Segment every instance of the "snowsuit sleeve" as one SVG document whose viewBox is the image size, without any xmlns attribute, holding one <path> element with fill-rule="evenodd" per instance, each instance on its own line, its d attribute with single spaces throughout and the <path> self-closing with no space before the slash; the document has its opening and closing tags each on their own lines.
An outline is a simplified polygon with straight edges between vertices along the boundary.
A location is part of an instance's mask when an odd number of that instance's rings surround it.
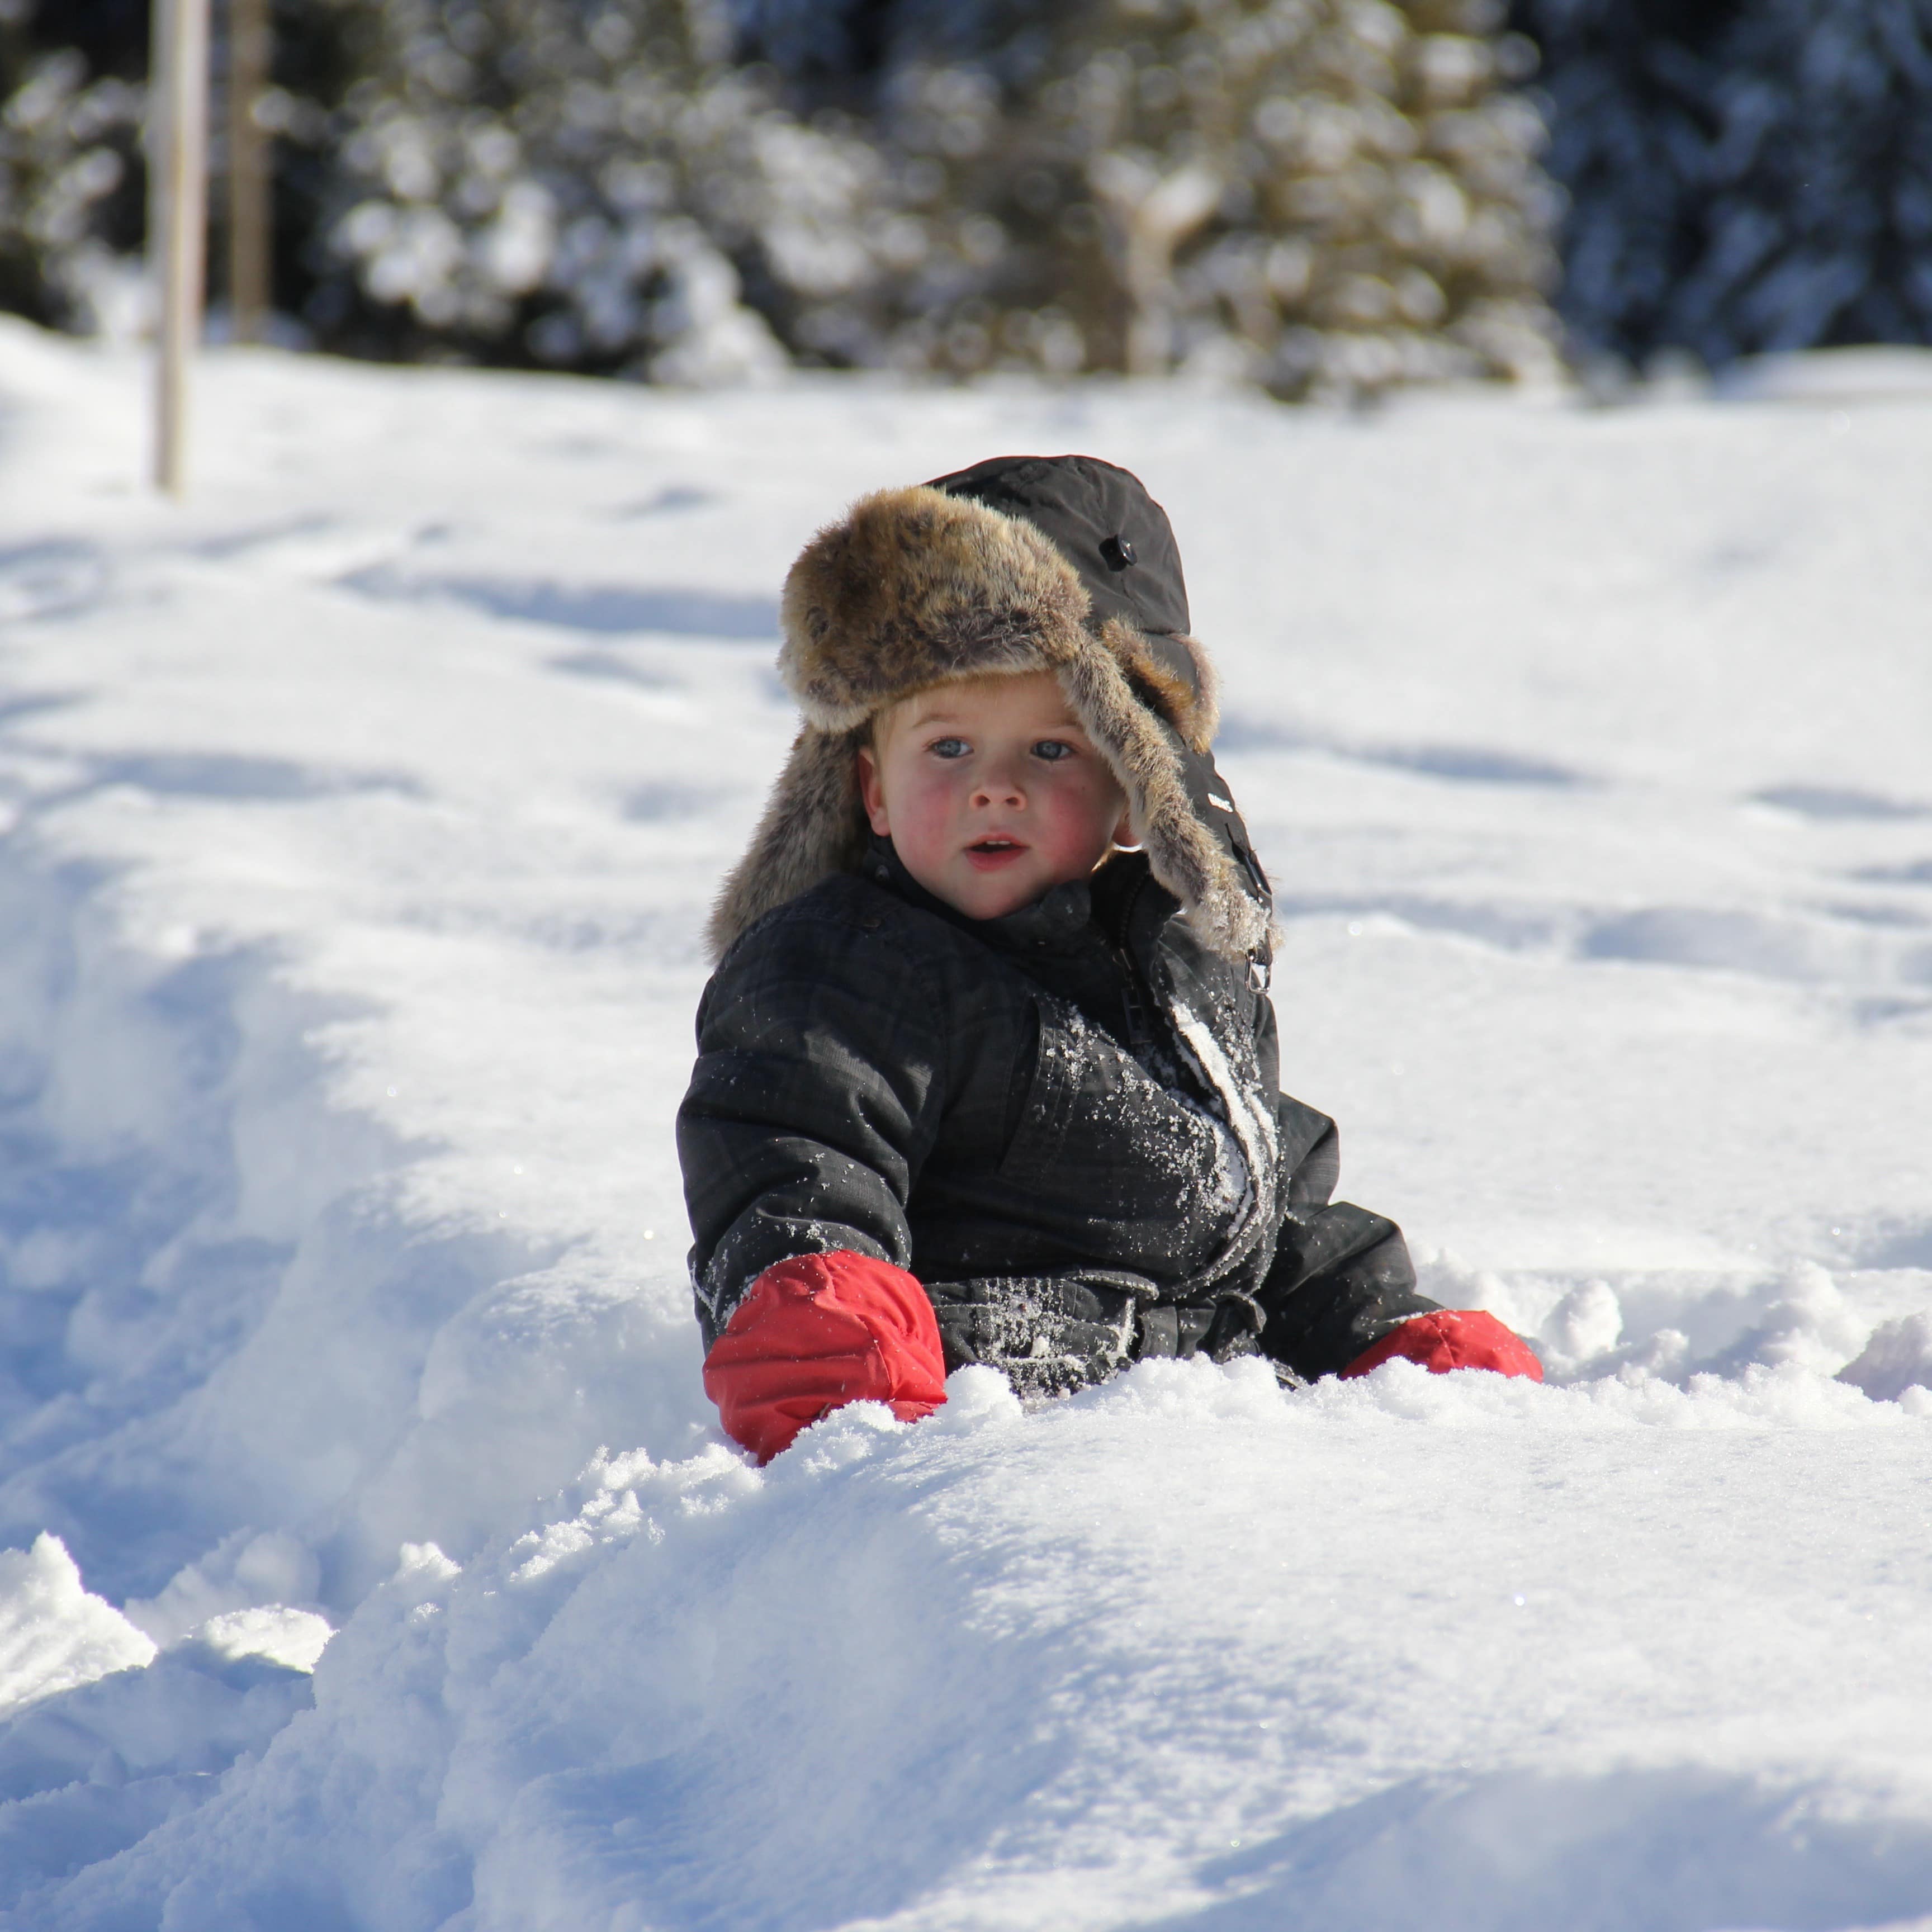
<svg viewBox="0 0 1932 1932">
<path fill-rule="evenodd" d="M 846 1251 L 908 1268 L 912 1256 L 905 1204 L 934 1137 L 945 1090 L 946 1044 L 938 1024 L 946 1004 L 879 924 L 845 904 L 783 914 L 729 954 L 706 991 L 698 1016 L 698 1059 L 676 1122 L 677 1144 L 694 1242 L 690 1264 L 706 1349 L 712 1348 L 750 1285 L 771 1264 L 794 1256 Z"/>
<path fill-rule="evenodd" d="M 1277 1108 L 1286 1204 L 1274 1260 L 1256 1298 L 1266 1318 L 1260 1342 L 1264 1352 L 1307 1380 L 1340 1372 L 1413 1316 L 1437 1312 L 1440 1305 L 1415 1292 L 1416 1276 L 1400 1228 L 1394 1222 L 1354 1205 L 1330 1199 L 1339 1174 L 1339 1137 L 1334 1121 L 1313 1108 L 1283 1095 Z"/>
</svg>

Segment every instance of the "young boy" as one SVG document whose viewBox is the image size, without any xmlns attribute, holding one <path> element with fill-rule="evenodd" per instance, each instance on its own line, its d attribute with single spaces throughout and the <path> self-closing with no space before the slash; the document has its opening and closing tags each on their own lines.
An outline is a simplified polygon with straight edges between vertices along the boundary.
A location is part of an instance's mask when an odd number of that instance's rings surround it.
<svg viewBox="0 0 1932 1932">
<path fill-rule="evenodd" d="M 992 1364 L 1028 1399 L 1066 1394 L 1149 1356 L 1264 1354 L 1286 1381 L 1364 1372 L 1389 1357 L 1541 1377 L 1534 1355 L 1492 1316 L 1445 1310 L 1421 1295 L 1399 1228 L 1331 1196 L 1339 1165 L 1334 1122 L 1278 1090 L 1268 885 L 1209 748 L 1217 724 L 1214 676 L 1190 627 L 1180 560 L 1166 515 L 1131 474 L 1096 458 L 1000 458 L 924 487 L 878 492 L 808 544 L 786 582 L 780 668 L 806 718 L 750 848 L 724 886 L 710 931 L 719 964 L 700 1004 L 698 1065 L 677 1121 L 706 1386 L 730 1436 L 765 1461 L 830 1408 L 874 1399 L 911 1420 L 942 1404 L 948 1368 Z"/>
</svg>

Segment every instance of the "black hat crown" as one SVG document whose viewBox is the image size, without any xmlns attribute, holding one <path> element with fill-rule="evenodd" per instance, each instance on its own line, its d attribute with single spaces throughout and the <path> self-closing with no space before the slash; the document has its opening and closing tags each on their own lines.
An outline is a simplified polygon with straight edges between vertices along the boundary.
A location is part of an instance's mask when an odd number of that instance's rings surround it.
<svg viewBox="0 0 1932 1932">
<path fill-rule="evenodd" d="M 1023 519 L 1039 529 L 1072 565 L 1091 598 L 1094 628 L 1116 616 L 1151 637 L 1186 634 L 1190 629 L 1186 592 L 1178 548 L 1166 514 L 1132 472 L 1089 455 L 1002 456 L 934 480 L 928 486 Z"/>
</svg>

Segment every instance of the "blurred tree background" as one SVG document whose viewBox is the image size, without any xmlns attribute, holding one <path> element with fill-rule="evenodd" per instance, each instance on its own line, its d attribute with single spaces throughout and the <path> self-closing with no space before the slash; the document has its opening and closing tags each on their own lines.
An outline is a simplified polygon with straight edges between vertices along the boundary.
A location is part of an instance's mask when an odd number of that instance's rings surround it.
<svg viewBox="0 0 1932 1932">
<path fill-rule="evenodd" d="M 1663 350 L 1688 350 L 1713 366 L 1765 349 L 1868 340 L 1932 341 L 1932 0 L 273 0 L 274 71 L 254 118 L 273 139 L 277 331 L 342 353 L 566 368 L 691 382 L 736 380 L 792 363 L 966 374 L 989 369 L 1199 372 L 1258 381 L 1282 396 L 1360 395 L 1414 380 L 1545 371 L 1558 350 L 1640 364 Z M 125 333 L 140 324 L 147 0 L 0 0 L 0 305 L 71 330 Z M 217 194 L 211 290 L 223 288 L 222 201 Z M 215 0 L 218 84 L 227 14 Z"/>
<path fill-rule="evenodd" d="M 142 245 L 145 178 L 140 152 L 146 54 L 146 10 L 141 0 L 63 0 L 57 8 L 25 0 L 0 0 L 0 307 L 49 325 L 87 332 L 115 323 L 110 309 L 118 267 Z"/>
<path fill-rule="evenodd" d="M 1516 0 L 1514 22 L 1544 52 L 1541 84 L 1552 135 L 1545 163 L 1567 194 L 1558 306 L 1576 344 L 1640 363 L 1660 350 L 1689 350 L 1712 367 L 1762 351 L 1863 343 L 1932 341 L 1932 0 Z"/>
</svg>

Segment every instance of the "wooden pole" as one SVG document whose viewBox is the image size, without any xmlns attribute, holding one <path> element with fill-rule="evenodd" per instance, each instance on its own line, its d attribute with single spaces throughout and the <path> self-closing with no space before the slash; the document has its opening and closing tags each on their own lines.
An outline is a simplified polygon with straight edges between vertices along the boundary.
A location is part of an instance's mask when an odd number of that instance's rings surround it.
<svg viewBox="0 0 1932 1932">
<path fill-rule="evenodd" d="M 271 52 L 269 0 L 230 0 L 230 26 L 228 283 L 232 330 L 236 340 L 251 340 L 258 335 L 271 301 L 271 184 L 268 144 L 254 112 L 268 83 Z"/>
<path fill-rule="evenodd" d="M 161 123 L 160 340 L 154 479 L 159 488 L 178 496 L 184 489 L 188 364 L 200 332 L 206 223 L 206 152 L 209 0 L 164 0 L 158 49 L 163 56 L 158 80 L 164 104 Z"/>
</svg>

